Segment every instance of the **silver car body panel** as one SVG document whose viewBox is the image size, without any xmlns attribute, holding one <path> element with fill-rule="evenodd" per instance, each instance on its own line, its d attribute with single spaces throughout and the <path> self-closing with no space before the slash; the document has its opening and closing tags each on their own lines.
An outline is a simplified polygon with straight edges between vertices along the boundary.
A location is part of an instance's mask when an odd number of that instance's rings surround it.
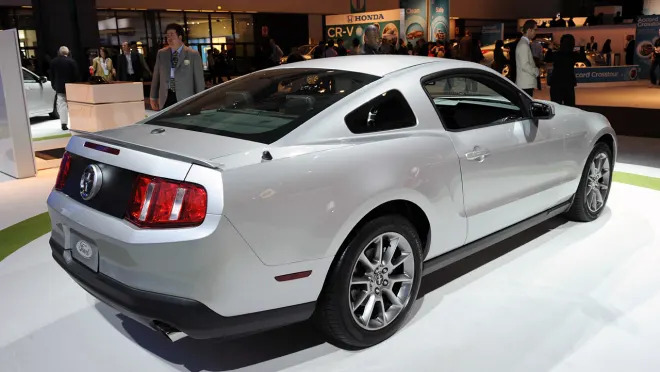
<svg viewBox="0 0 660 372">
<path fill-rule="evenodd" d="M 43 83 L 39 81 L 39 77 L 25 68 L 22 68 L 24 87 L 28 109 L 29 117 L 46 115 L 52 112 L 54 107 L 54 100 L 56 94 L 49 81 Z"/>
<path fill-rule="evenodd" d="M 122 149 L 117 156 L 84 147 L 85 138 L 74 135 L 66 149 L 80 156 L 149 175 L 197 183 L 208 189 L 208 215 L 202 226 L 180 229 L 140 229 L 123 220 L 105 215 L 54 191 L 48 201 L 53 227 L 53 239 L 68 248 L 65 230 L 72 229 L 96 243 L 100 252 L 99 271 L 131 287 L 198 300 L 225 317 L 316 301 L 331 263 L 351 230 L 371 211 L 387 202 L 401 200 L 416 204 L 428 218 L 431 227 L 428 260 L 569 200 L 576 190 L 587 156 L 600 136 L 615 134 L 603 116 L 549 103 L 556 113 L 553 118 L 536 122 L 527 120 L 459 132 L 446 131 L 421 82 L 424 77 L 441 72 L 467 68 L 500 76 L 481 65 L 462 62 L 410 56 L 383 56 L 378 64 L 369 56 L 352 56 L 309 61 L 276 68 L 326 68 L 378 74 L 384 77 L 332 105 L 275 143 L 268 145 L 196 132 L 166 128 L 165 134 L 150 134 L 156 126 L 141 124 L 99 134 Z M 378 133 L 352 134 L 343 121 L 346 114 L 390 89 L 400 90 L 413 110 L 418 123 L 414 127 Z M 273 277 L 312 269 L 308 278 L 278 283 Z M 481 146 L 491 153 L 483 162 L 468 161 L 465 154 Z M 161 155 L 120 146 L 122 142 L 162 151 Z M 262 160 L 262 152 L 268 150 L 273 160 Z M 218 168 L 203 166 L 206 162 Z"/>
</svg>

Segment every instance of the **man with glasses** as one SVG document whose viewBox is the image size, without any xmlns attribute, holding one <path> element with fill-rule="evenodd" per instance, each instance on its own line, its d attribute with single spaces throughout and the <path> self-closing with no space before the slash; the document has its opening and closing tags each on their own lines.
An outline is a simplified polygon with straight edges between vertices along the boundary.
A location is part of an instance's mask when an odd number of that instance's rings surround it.
<svg viewBox="0 0 660 372">
<path fill-rule="evenodd" d="M 153 110 L 163 109 L 204 90 L 205 86 L 202 58 L 198 52 L 184 45 L 183 40 L 184 29 L 181 25 L 174 23 L 166 26 L 166 35 L 168 46 L 158 52 L 154 68 L 150 96 L 150 102 Z"/>
</svg>

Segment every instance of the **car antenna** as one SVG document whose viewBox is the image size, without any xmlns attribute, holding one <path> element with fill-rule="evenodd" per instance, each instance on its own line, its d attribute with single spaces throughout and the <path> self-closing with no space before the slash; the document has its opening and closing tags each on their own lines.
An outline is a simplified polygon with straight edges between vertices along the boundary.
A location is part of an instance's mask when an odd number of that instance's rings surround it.
<svg viewBox="0 0 660 372">
<path fill-rule="evenodd" d="M 267 150 L 264 150 L 262 154 L 262 160 L 266 161 L 270 161 L 273 160 L 273 157 L 271 153 Z"/>
</svg>

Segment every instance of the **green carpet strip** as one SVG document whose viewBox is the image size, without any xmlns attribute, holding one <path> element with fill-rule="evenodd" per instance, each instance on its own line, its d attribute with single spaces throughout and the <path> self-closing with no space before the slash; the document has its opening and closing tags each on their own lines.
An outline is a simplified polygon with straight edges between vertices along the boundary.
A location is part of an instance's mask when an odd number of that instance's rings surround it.
<svg viewBox="0 0 660 372">
<path fill-rule="evenodd" d="M 0 231 L 0 261 L 21 247 L 49 232 L 51 227 L 48 213 L 43 213 L 30 218 L 8 227 Z"/>
<path fill-rule="evenodd" d="M 55 135 L 44 137 L 38 138 L 34 138 L 33 141 L 42 141 L 56 139 L 62 138 L 66 138 L 71 137 L 71 135 L 70 133 L 66 133 L 66 134 Z"/>
<path fill-rule="evenodd" d="M 51 227 L 50 220 L 47 213 L 43 213 L 1 230 L 0 231 L 0 261 L 21 247 L 49 232 Z M 660 178 L 651 177 L 634 174 L 619 172 L 614 172 L 613 177 L 613 181 L 660 191 Z"/>
<path fill-rule="evenodd" d="M 613 181 L 626 184 L 647 188 L 660 191 L 660 178 L 657 178 L 628 173 L 620 172 L 613 172 Z"/>
</svg>

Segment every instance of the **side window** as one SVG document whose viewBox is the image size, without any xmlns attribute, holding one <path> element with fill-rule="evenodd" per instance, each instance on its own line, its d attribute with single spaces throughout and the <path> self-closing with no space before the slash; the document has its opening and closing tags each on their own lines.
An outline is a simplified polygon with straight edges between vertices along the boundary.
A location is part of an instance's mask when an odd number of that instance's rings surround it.
<svg viewBox="0 0 660 372">
<path fill-rule="evenodd" d="M 521 119 L 526 117 L 520 107 L 514 102 L 518 102 L 515 91 L 506 88 L 486 78 L 480 77 L 458 76 L 454 77 L 446 77 L 424 82 L 424 88 L 432 99 L 447 130 L 464 130 L 477 127 L 500 124 Z"/>
<path fill-rule="evenodd" d="M 416 126 L 417 122 L 413 112 L 402 93 L 396 90 L 391 90 L 378 96 L 347 115 L 344 120 L 350 131 L 357 134 L 366 133 L 378 132 Z"/>
<path fill-rule="evenodd" d="M 37 81 L 33 75 L 27 71 L 23 70 L 22 69 L 23 74 L 23 78 L 24 82 L 28 83 L 33 83 Z"/>
</svg>

